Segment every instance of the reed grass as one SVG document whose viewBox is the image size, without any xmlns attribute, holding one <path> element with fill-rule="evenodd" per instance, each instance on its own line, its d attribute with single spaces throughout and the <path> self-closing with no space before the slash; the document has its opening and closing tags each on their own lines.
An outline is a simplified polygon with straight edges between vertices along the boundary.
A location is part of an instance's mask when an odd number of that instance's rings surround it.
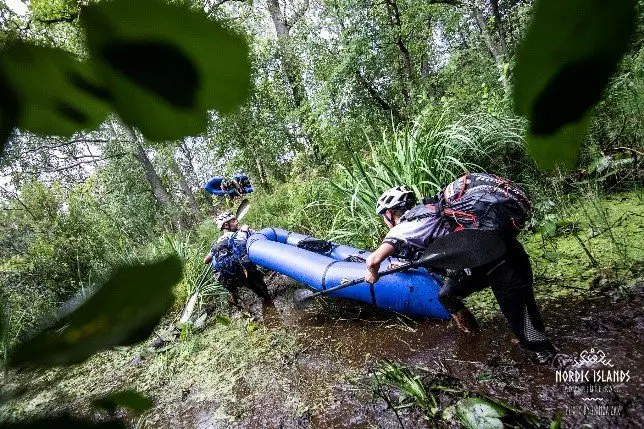
<svg viewBox="0 0 644 429">
<path fill-rule="evenodd" d="M 418 198 L 433 195 L 464 172 L 495 170 L 500 166 L 504 154 L 510 151 L 523 151 L 523 124 L 521 120 L 509 118 L 496 118 L 488 115 L 462 116 L 456 123 L 447 123 L 444 116 L 435 122 L 425 117 L 421 117 L 410 125 L 394 126 L 382 134 L 380 141 L 376 142 L 366 137 L 366 148 L 361 152 L 349 147 L 351 155 L 349 163 L 339 166 L 339 176 L 331 182 L 338 194 L 336 198 L 342 202 L 334 214 L 330 239 L 371 248 L 376 247 L 385 229 L 375 211 L 376 199 L 387 189 L 403 184 L 413 189 Z"/>
</svg>

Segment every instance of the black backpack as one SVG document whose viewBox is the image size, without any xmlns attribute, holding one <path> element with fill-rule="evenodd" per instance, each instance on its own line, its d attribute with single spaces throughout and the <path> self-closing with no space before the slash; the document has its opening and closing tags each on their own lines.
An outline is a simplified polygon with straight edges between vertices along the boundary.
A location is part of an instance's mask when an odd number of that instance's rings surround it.
<svg viewBox="0 0 644 429">
<path fill-rule="evenodd" d="M 245 241 L 236 240 L 236 232 L 227 238 L 214 246 L 212 252 L 214 259 L 212 263 L 213 269 L 218 272 L 227 277 L 234 277 L 242 274 L 245 269 L 249 269 L 253 265 L 247 257 Z"/>
<path fill-rule="evenodd" d="M 519 186 L 510 181 L 491 174 L 481 173 L 471 173 L 463 176 L 446 186 L 438 197 L 439 208 L 443 215 L 450 223 L 455 231 L 463 229 L 473 228 L 489 230 L 499 230 L 516 236 L 531 216 L 531 203 L 524 190 Z"/>
</svg>

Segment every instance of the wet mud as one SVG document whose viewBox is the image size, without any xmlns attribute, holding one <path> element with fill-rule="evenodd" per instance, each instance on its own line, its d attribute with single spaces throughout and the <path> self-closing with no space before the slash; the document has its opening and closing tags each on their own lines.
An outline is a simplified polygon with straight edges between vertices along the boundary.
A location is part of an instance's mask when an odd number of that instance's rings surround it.
<svg viewBox="0 0 644 429">
<path fill-rule="evenodd" d="M 312 427 L 316 428 L 377 427 L 450 427 L 446 423 L 424 419 L 419 410 L 408 409 L 396 416 L 384 400 L 373 396 L 370 376 L 379 361 L 387 359 L 412 367 L 420 373 L 452 378 L 465 390 L 500 400 L 549 420 L 560 414 L 566 427 L 610 428 L 644 428 L 644 383 L 641 372 L 644 367 L 644 315 L 642 293 L 624 297 L 594 296 L 584 299 L 562 299 L 540 302 L 549 335 L 560 350 L 579 359 L 580 367 L 574 367 L 581 375 L 581 381 L 547 367 L 532 364 L 514 342 L 505 320 L 499 315 L 481 323 L 481 332 L 475 335 L 461 333 L 452 322 L 413 319 L 349 301 L 319 299 L 305 309 L 297 310 L 292 308 L 292 296 L 297 285 L 284 276 L 273 276 L 270 289 L 276 297 L 274 307 L 254 308 L 268 327 L 286 327 L 297 331 L 303 348 L 291 366 L 294 380 L 281 398 L 255 396 L 253 410 L 234 427 Z M 315 388 L 331 385 L 326 406 L 316 408 L 286 410 L 283 405 L 322 394 Z"/>
</svg>

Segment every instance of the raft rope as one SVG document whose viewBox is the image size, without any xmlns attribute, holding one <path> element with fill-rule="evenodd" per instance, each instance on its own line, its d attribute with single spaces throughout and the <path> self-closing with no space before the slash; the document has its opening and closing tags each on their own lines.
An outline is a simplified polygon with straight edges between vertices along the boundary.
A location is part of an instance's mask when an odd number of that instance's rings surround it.
<svg viewBox="0 0 644 429">
<path fill-rule="evenodd" d="M 322 276 L 322 280 L 321 284 L 322 290 L 326 290 L 326 278 L 328 271 L 332 265 L 342 261 L 337 260 L 328 264 L 325 269 Z"/>
</svg>

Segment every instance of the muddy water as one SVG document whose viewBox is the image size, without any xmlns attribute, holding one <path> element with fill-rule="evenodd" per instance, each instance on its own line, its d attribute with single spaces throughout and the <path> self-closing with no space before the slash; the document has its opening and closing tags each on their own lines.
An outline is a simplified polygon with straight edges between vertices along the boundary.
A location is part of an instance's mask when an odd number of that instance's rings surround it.
<svg viewBox="0 0 644 429">
<path fill-rule="evenodd" d="M 481 332 L 476 335 L 463 334 L 450 322 L 411 319 L 347 301 L 318 301 L 305 310 L 294 310 L 291 305 L 292 289 L 281 287 L 275 308 L 263 312 L 267 326 L 285 326 L 297 329 L 304 348 L 296 363 L 301 386 L 313 386 L 331 380 L 334 385 L 330 407 L 309 412 L 307 419 L 298 421 L 297 427 L 401 427 L 395 416 L 384 403 L 372 400 L 368 375 L 379 360 L 388 359 L 415 366 L 456 379 L 462 388 L 499 399 L 548 419 L 561 412 L 567 427 L 620 428 L 644 428 L 644 314 L 641 294 L 614 301 L 608 297 L 596 297 L 584 300 L 577 300 L 541 302 L 544 318 L 552 340 L 563 352 L 577 357 L 582 353 L 590 361 L 604 355 L 604 361 L 579 367 L 580 377 L 589 377 L 587 384 L 558 380 L 554 369 L 530 364 L 519 348 L 512 343 L 513 338 L 503 318 L 498 316 L 481 324 Z M 428 423 L 412 411 L 407 411 L 403 417 L 404 427 L 428 427 Z M 363 379 L 349 383 L 342 379 L 332 379 L 348 369 L 361 374 Z M 619 373 L 626 380 L 606 379 Z M 605 377 L 596 382 L 593 377 Z"/>
</svg>

